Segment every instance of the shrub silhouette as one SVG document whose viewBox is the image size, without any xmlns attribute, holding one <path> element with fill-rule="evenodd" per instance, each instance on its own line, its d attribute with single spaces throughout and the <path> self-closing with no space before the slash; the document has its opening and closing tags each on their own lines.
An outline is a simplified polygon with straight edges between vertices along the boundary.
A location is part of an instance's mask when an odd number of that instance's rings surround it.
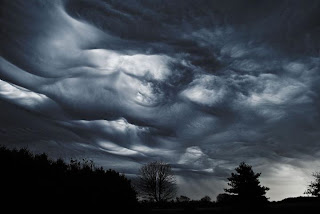
<svg viewBox="0 0 320 214">
<path fill-rule="evenodd" d="M 186 196 L 182 195 L 178 196 L 180 197 L 176 197 L 176 201 L 179 202 L 189 202 L 190 200 L 190 198 Z"/>
<path fill-rule="evenodd" d="M 13 209 L 19 207 L 24 210 L 29 209 L 35 212 L 40 212 L 44 213 L 53 212 L 64 213 L 81 212 L 87 210 L 99 210 L 102 208 L 106 210 L 113 207 L 117 207 L 117 209 L 131 209 L 135 207 L 137 202 L 136 193 L 132 186 L 130 181 L 123 175 L 111 169 L 107 170 L 95 167 L 93 161 L 84 160 L 80 161 L 72 159 L 69 165 L 61 159 L 55 161 L 48 159 L 47 154 L 34 155 L 27 149 L 16 149 L 10 150 L 4 147 L 0 147 L 0 157 L 1 187 L 1 198 L 4 198 L 3 204 L 5 204 Z"/>
<path fill-rule="evenodd" d="M 221 205 L 230 204 L 234 201 L 234 197 L 236 196 L 225 193 L 220 193 L 222 194 L 218 194 L 218 196 L 216 198 L 216 202 Z"/>
<path fill-rule="evenodd" d="M 199 200 L 202 202 L 206 202 L 204 203 L 208 202 L 211 202 L 211 198 L 210 197 L 206 195 L 206 196 L 203 197 Z"/>
</svg>

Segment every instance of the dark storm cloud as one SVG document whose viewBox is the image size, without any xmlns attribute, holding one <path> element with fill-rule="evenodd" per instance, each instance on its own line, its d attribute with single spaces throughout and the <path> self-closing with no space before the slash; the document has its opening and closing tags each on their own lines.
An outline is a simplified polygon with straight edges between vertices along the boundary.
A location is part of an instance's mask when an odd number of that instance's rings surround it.
<svg viewBox="0 0 320 214">
<path fill-rule="evenodd" d="M 318 1 L 201 1 L 83 1 L 3 1 L 1 8 L 0 115 L 1 141 L 8 145 L 28 146 L 37 151 L 45 151 L 55 157 L 87 157 L 106 167 L 115 168 L 130 175 L 136 173 L 140 165 L 149 161 L 161 159 L 172 163 L 181 187 L 180 192 L 195 198 L 208 194 L 214 196 L 222 190 L 226 177 L 239 162 L 245 160 L 263 173 L 263 182 L 271 187 L 269 198 L 275 199 L 302 194 L 310 172 L 319 166 L 320 112 L 319 94 L 320 46 L 319 14 L 320 5 Z M 285 189 L 282 184 L 293 174 L 297 176 Z"/>
</svg>

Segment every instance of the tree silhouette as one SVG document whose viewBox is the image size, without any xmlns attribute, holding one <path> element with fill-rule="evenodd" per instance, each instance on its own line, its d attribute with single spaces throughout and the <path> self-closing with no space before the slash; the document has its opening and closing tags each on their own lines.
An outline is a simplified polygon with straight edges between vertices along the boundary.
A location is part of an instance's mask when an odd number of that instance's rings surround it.
<svg viewBox="0 0 320 214">
<path fill-rule="evenodd" d="M 34 213 L 81 213 L 89 210 L 91 211 L 98 210 L 102 207 L 106 208 L 129 209 L 131 210 L 137 206 L 136 192 L 131 184 L 131 181 L 122 174 L 110 169 L 106 170 L 96 167 L 92 161 L 84 160 L 80 161 L 72 159 L 69 163 L 65 163 L 62 159 L 50 160 L 46 154 L 33 154 L 27 149 L 11 150 L 0 145 L 0 168 L 1 180 L 0 187 L 1 205 L 7 205 L 12 213 L 20 213 L 20 207 L 25 212 L 28 210 Z"/>
<path fill-rule="evenodd" d="M 309 194 L 317 197 L 320 197 L 320 172 L 317 172 L 313 173 L 313 175 L 314 179 L 315 177 L 315 181 L 313 181 L 308 185 L 308 189 L 305 192 L 305 194 Z"/>
<path fill-rule="evenodd" d="M 199 200 L 202 202 L 211 202 L 211 198 L 210 197 L 206 195 L 206 196 L 203 197 Z"/>
<path fill-rule="evenodd" d="M 228 178 L 229 181 L 228 184 L 231 187 L 226 189 L 225 188 L 225 192 L 230 193 L 234 195 L 237 195 L 238 200 L 245 201 L 267 201 L 267 198 L 265 197 L 266 191 L 270 190 L 269 189 L 269 188 L 260 185 L 259 177 L 262 173 L 254 173 L 252 169 L 252 166 L 249 165 L 244 162 L 243 162 L 235 169 L 237 173 L 231 173 L 231 177 Z"/>
<path fill-rule="evenodd" d="M 140 195 L 144 198 L 158 202 L 163 202 L 168 200 L 173 199 L 176 193 L 176 186 L 175 177 L 172 172 L 171 166 L 169 164 L 159 161 L 155 161 L 145 165 L 140 168 L 140 172 L 138 184 L 138 188 Z"/>
</svg>

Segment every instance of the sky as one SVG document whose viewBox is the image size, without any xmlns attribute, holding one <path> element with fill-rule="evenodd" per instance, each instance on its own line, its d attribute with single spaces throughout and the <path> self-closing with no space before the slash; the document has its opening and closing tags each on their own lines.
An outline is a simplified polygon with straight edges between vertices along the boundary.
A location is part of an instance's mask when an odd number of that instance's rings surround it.
<svg viewBox="0 0 320 214">
<path fill-rule="evenodd" d="M 266 196 L 272 201 L 290 197 L 301 196 L 312 179 L 312 172 L 320 171 L 320 1 L 275 0 L 265 1 L 239 0 L 212 1 L 170 0 L 131 0 L 125 1 L 77 0 L 5 0 L 0 2 L 0 51 L 0 144 L 12 147 L 26 147 L 35 152 L 47 152 L 51 158 L 87 158 L 106 168 L 111 168 L 134 178 L 141 166 L 151 161 L 160 160 L 170 163 L 176 176 L 180 194 L 195 199 L 208 195 L 213 199 L 227 187 L 227 179 L 241 161 L 252 165 L 255 172 L 261 172 L 260 183 L 270 188 Z"/>
</svg>

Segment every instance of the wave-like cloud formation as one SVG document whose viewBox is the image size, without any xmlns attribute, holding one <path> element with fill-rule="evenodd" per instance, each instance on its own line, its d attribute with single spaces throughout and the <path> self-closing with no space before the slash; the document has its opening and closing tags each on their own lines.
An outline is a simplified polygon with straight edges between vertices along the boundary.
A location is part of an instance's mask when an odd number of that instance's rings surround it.
<svg viewBox="0 0 320 214">
<path fill-rule="evenodd" d="M 142 164 L 155 159 L 165 160 L 173 164 L 180 186 L 180 193 L 196 198 L 209 194 L 214 197 L 226 184 L 226 178 L 239 162 L 245 160 L 263 173 L 263 183 L 272 188 L 268 195 L 273 200 L 302 194 L 312 172 L 319 167 L 320 147 L 320 86 L 320 42 L 319 19 L 320 5 L 318 1 L 310 1 L 306 4 L 300 1 L 157 1 L 83 1 L 5 1 L 1 4 L 0 115 L 0 140 L 9 145 L 28 146 L 37 151 L 44 151 L 56 157 L 85 156 L 104 166 L 114 168 L 133 176 Z"/>
</svg>

